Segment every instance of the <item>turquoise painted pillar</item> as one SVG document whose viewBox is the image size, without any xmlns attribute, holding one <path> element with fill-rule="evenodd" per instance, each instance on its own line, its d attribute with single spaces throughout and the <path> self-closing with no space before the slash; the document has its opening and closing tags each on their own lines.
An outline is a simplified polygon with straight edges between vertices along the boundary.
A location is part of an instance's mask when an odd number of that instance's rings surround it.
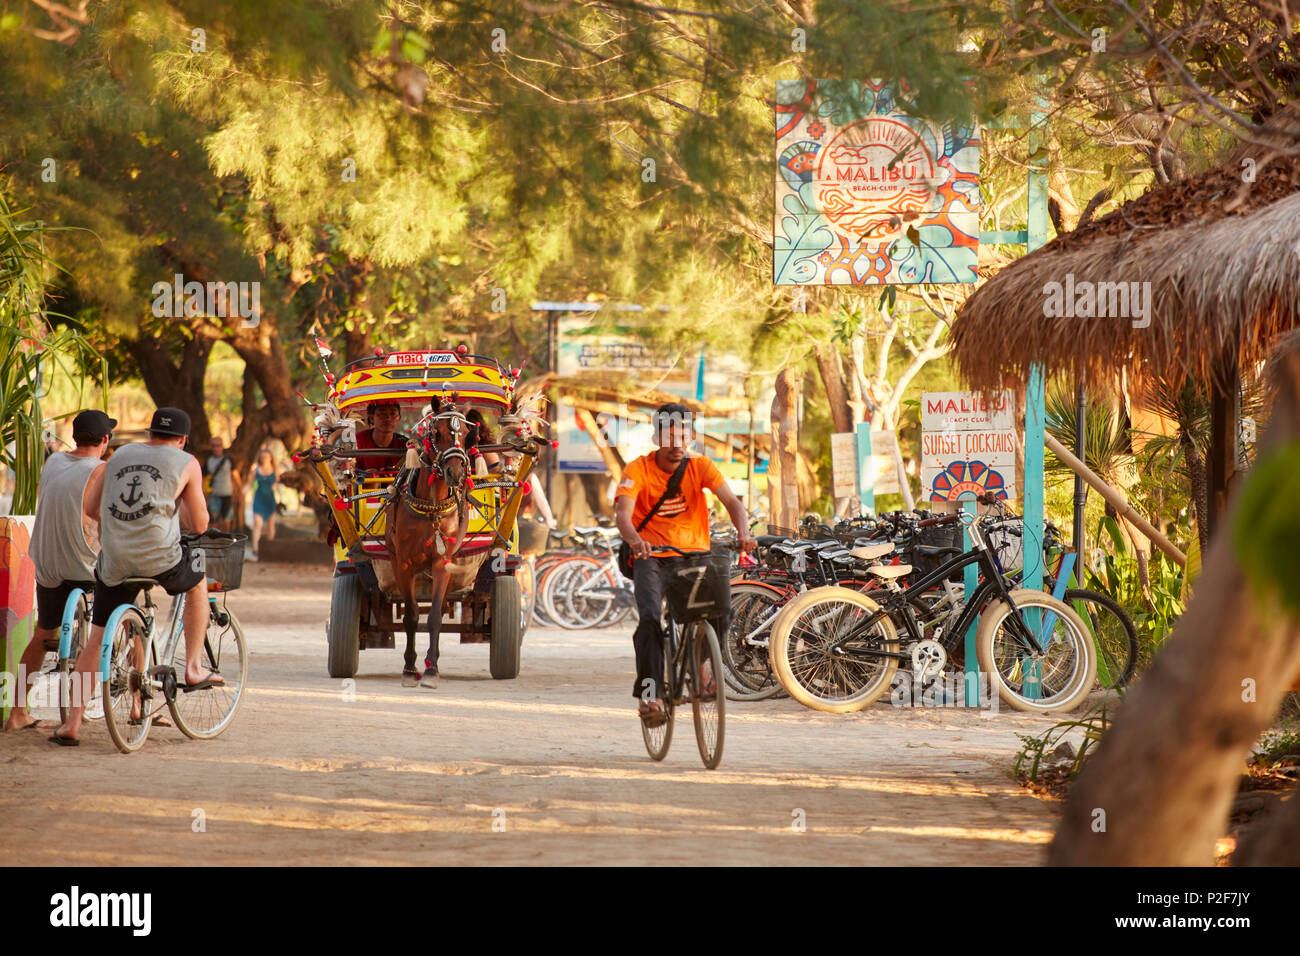
<svg viewBox="0 0 1300 956">
<path fill-rule="evenodd" d="M 1031 369 L 1026 393 L 1023 509 L 1024 521 L 1024 588 L 1042 589 L 1042 545 L 1044 529 L 1044 432 L 1045 414 L 1044 371 L 1040 365 Z M 1031 253 L 1045 244 L 1049 237 L 1047 154 L 1049 143 L 1045 112 L 1046 104 L 1040 99 L 1029 136 L 1031 170 L 1028 176 L 1028 224 L 1027 251 Z"/>
<path fill-rule="evenodd" d="M 871 442 L 871 426 L 869 422 L 859 422 L 856 427 L 857 473 L 858 477 L 858 492 L 863 514 L 875 513 L 874 492 L 874 483 L 866 481 L 872 453 Z"/>
</svg>

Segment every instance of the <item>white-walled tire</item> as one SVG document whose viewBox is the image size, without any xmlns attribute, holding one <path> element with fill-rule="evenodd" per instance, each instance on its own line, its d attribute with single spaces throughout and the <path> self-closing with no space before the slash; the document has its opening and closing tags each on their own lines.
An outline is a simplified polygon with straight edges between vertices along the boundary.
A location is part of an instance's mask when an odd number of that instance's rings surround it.
<svg viewBox="0 0 1300 956">
<path fill-rule="evenodd" d="M 788 694 L 811 709 L 831 713 L 846 713 L 860 710 L 877 701 L 888 689 L 899 662 L 893 657 L 860 658 L 833 648 L 845 634 L 879 610 L 877 603 L 861 592 L 849 588 L 828 586 L 808 591 L 788 602 L 774 623 L 768 649 L 773 671 Z M 896 629 L 886 614 L 878 619 L 863 637 L 854 637 L 853 648 L 899 653 Z"/>
<path fill-rule="evenodd" d="M 1010 593 L 1018 612 L 1028 617 L 1027 623 L 1033 624 L 1036 615 L 1054 614 L 1049 642 L 1043 654 L 1028 655 L 1006 625 L 1013 610 L 1004 600 L 992 603 L 981 614 L 976 637 L 976 649 L 980 669 L 989 677 L 991 695 L 995 690 L 1010 707 L 1021 711 L 1043 713 L 1072 711 L 1083 703 L 1091 690 L 1096 675 L 1096 650 L 1090 634 L 1076 612 L 1067 605 L 1044 592 L 1030 589 L 1017 589 Z M 1035 667 L 1040 671 L 1037 694 L 1032 689 L 1034 681 L 1025 679 Z M 1042 632 L 1041 622 L 1034 629 Z"/>
</svg>

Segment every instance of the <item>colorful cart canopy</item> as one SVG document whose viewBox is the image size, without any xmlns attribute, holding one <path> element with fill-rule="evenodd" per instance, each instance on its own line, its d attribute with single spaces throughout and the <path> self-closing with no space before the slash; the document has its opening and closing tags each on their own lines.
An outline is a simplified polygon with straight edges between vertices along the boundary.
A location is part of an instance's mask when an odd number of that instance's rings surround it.
<svg viewBox="0 0 1300 956">
<path fill-rule="evenodd" d="M 497 362 L 484 356 L 459 354 L 453 351 L 431 350 L 387 353 L 351 363 L 336 387 L 336 405 L 342 412 L 375 401 L 394 401 L 404 404 L 424 404 L 434 399 L 456 395 L 462 401 L 488 405 L 501 412 L 509 406 L 512 381 Z"/>
</svg>

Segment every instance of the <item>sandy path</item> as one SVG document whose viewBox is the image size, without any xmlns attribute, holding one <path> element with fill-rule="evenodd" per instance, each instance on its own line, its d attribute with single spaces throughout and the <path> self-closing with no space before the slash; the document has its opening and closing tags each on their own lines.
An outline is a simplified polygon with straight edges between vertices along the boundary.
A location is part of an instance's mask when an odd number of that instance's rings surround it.
<svg viewBox="0 0 1300 956">
<path fill-rule="evenodd" d="M 234 726 L 217 741 L 190 742 L 173 729 L 154 729 L 143 751 L 127 757 L 116 752 L 101 722 L 91 722 L 80 749 L 57 749 L 36 732 L 0 733 L 0 864 L 575 864 L 1031 864 L 1039 861 L 1053 824 L 1051 810 L 1016 786 L 1007 772 L 1020 734 L 1052 721 L 1003 711 L 995 717 L 957 710 L 895 709 L 883 703 L 853 716 L 822 715 L 789 701 L 729 705 L 723 766 L 709 773 L 700 764 L 689 715 L 679 719 L 671 753 L 662 765 L 647 759 L 631 706 L 632 654 L 628 632 L 531 629 L 525 639 L 521 678 L 497 683 L 487 675 L 487 646 L 443 642 L 443 685 L 436 691 L 400 688 L 400 650 L 363 651 L 354 702 L 325 673 L 324 625 L 330 604 L 328 572 L 313 568 L 249 564 L 244 589 L 229 598 L 245 626 L 252 649 L 249 690 Z M 196 809 L 204 811 L 206 832 L 192 832 Z M 794 832 L 795 811 L 802 811 L 807 831 Z"/>
</svg>

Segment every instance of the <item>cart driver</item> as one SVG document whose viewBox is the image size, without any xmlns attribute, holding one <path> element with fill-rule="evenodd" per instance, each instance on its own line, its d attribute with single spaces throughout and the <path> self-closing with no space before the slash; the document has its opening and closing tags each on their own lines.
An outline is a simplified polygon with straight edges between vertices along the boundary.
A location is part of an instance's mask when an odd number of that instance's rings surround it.
<svg viewBox="0 0 1300 956">
<path fill-rule="evenodd" d="M 400 421 L 400 406 L 396 401 L 381 400 L 370 402 L 367 407 L 367 421 L 370 427 L 356 431 L 356 446 L 357 450 L 376 449 L 391 449 L 405 451 L 409 440 L 407 436 L 397 431 Z M 356 467 L 372 474 L 379 473 L 394 474 L 401 468 L 403 460 L 400 456 L 379 456 L 369 457 L 361 456 L 356 459 Z M 338 438 L 343 429 L 337 429 L 328 437 L 331 442 Z"/>
</svg>

